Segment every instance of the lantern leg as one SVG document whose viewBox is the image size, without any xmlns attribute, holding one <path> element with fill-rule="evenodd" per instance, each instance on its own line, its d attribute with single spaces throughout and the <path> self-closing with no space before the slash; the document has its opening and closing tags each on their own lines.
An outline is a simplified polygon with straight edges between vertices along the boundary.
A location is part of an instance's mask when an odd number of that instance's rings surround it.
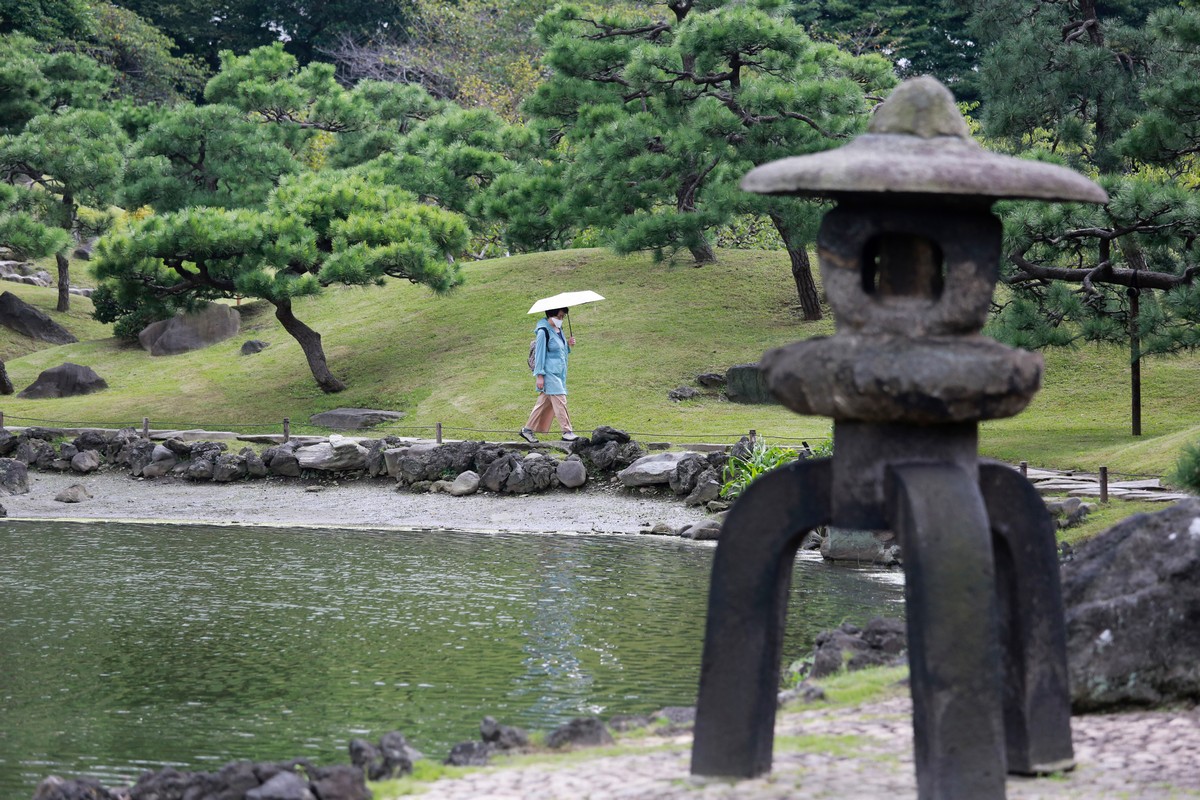
<svg viewBox="0 0 1200 800">
<path fill-rule="evenodd" d="M 993 539 L 1004 670 L 1004 709 L 1008 772 L 1020 774 L 1044 774 L 1074 767 L 1070 725 L 1070 696 L 1067 671 L 1065 619 L 1059 574 L 1054 524 L 1040 495 L 1027 480 L 1006 465 L 984 461 L 980 465 L 980 485 L 989 514 Z"/>
<path fill-rule="evenodd" d="M 999 800 L 1005 797 L 1005 752 L 997 605 L 990 526 L 976 476 L 949 462 L 890 466 L 887 475 L 888 516 L 903 551 L 911 692 L 913 701 L 914 752 L 919 800 Z"/>
<path fill-rule="evenodd" d="M 830 521 L 831 470 L 829 459 L 800 461 L 776 470 L 755 481 L 734 504 L 723 523 L 713 563 L 694 732 L 691 772 L 699 776 L 753 777 L 770 772 L 785 620 L 794 557 L 805 533 Z"/>
</svg>

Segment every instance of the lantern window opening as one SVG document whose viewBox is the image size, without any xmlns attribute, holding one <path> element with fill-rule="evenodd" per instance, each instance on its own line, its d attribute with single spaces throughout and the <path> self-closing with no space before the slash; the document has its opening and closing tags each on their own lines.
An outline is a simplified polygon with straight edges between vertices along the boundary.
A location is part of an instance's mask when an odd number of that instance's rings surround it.
<svg viewBox="0 0 1200 800">
<path fill-rule="evenodd" d="M 945 263 L 942 249 L 936 241 L 919 235 L 903 233 L 883 233 L 872 237 L 865 243 L 862 261 L 862 286 L 864 293 L 884 303 L 891 298 L 923 299 L 935 302 L 940 299 L 945 286 Z"/>
</svg>

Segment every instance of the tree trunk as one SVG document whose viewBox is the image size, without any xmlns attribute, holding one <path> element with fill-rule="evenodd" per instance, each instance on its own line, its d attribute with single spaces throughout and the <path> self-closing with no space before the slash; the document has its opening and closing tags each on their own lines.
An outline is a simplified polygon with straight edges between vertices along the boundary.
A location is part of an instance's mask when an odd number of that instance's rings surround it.
<svg viewBox="0 0 1200 800">
<path fill-rule="evenodd" d="M 1141 397 L 1140 340 L 1138 320 L 1140 312 L 1139 289 L 1135 287 L 1128 290 L 1130 301 L 1130 317 L 1129 322 L 1131 370 L 1131 431 L 1133 436 L 1142 436 L 1141 413 Z"/>
<path fill-rule="evenodd" d="M 715 252 L 709 243 L 705 242 L 701 245 L 688 248 L 695 262 L 695 266 L 699 266 L 708 263 L 714 263 L 717 261 Z"/>
<path fill-rule="evenodd" d="M 0 395 L 10 395 L 14 393 L 14 386 L 7 372 L 6 366 L 4 362 L 0 360 Z"/>
<path fill-rule="evenodd" d="M 780 235 L 788 252 L 794 281 L 796 286 L 803 319 L 807 321 L 814 321 L 822 319 L 823 315 L 820 305 L 820 300 L 808 255 L 807 246 L 803 243 L 793 244 L 790 229 L 782 217 L 775 214 L 769 214 L 772 221 Z"/>
<path fill-rule="evenodd" d="M 339 392 L 345 389 L 345 385 L 332 374 L 327 366 L 320 335 L 296 318 L 293 313 L 290 300 L 286 299 L 275 303 L 275 316 L 284 328 L 300 345 L 308 362 L 310 370 L 318 385 L 324 392 L 331 393 Z"/>
<path fill-rule="evenodd" d="M 69 264 L 67 256 L 61 252 L 55 255 L 57 265 L 58 279 L 58 295 L 56 311 L 61 312 L 69 311 L 70 305 L 70 287 Z"/>
</svg>

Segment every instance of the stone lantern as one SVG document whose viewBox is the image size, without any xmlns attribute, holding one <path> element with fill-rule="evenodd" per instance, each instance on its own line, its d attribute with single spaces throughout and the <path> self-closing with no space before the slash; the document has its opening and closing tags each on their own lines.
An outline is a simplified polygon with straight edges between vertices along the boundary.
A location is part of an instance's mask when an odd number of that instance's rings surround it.
<svg viewBox="0 0 1200 800">
<path fill-rule="evenodd" d="M 949 91 L 931 77 L 906 81 L 877 109 L 867 133 L 839 149 L 767 163 L 744 176 L 742 189 L 763 194 L 823 196 L 838 202 L 823 220 L 817 241 L 822 279 L 836 322 L 836 333 L 767 352 L 761 363 L 772 392 L 794 412 L 834 418 L 834 457 L 796 462 L 755 482 L 728 512 L 714 559 L 692 758 L 693 774 L 750 777 L 770 771 L 786 602 L 794 557 L 804 533 L 822 525 L 896 532 L 903 555 L 917 781 L 921 798 L 1004 798 L 1006 773 L 1043 774 L 1073 766 L 1063 612 L 1053 525 L 1038 493 L 1013 468 L 978 459 L 978 422 L 1019 414 L 1040 387 L 1042 358 L 980 336 L 997 278 L 1002 230 L 989 206 L 1000 198 L 1105 203 L 1108 195 L 1090 180 L 1059 166 L 990 154 L 974 143 Z"/>
</svg>

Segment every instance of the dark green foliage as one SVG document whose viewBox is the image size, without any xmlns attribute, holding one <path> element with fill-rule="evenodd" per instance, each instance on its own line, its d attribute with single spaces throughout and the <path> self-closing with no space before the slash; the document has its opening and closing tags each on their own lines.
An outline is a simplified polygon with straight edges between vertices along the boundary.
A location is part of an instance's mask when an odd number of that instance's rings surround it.
<svg viewBox="0 0 1200 800">
<path fill-rule="evenodd" d="M 181 53 L 198 56 L 214 70 L 219 66 L 219 52 L 228 50 L 236 54 L 245 54 L 255 48 L 284 40 L 288 50 L 304 65 L 317 58 L 321 48 L 335 46 L 340 36 L 369 37 L 385 30 L 402 30 L 410 11 L 410 5 L 400 0 L 332 0 L 316 3 L 300 3 L 293 0 L 226 0 L 216 9 L 212 3 L 201 0 L 174 0 L 164 3 L 147 0 L 126 0 L 122 5 L 146 18 L 176 42 Z"/>
<path fill-rule="evenodd" d="M 179 211 L 136 220 L 105 235 L 96 248 L 94 270 L 102 289 L 97 307 L 101 320 L 116 322 L 126 334 L 141 328 L 147 319 L 216 298 L 261 298 L 271 303 L 281 324 L 301 345 L 317 383 L 326 391 L 339 391 L 345 386 L 328 371 L 319 335 L 294 317 L 292 300 L 316 294 L 329 284 L 371 285 L 392 277 L 426 285 L 436 291 L 447 291 L 462 280 L 452 256 L 466 247 L 467 228 L 459 216 L 415 201 L 415 197 L 370 175 L 330 171 L 302 173 L 282 180 L 262 211 L 191 206 Z"/>
<path fill-rule="evenodd" d="M 925 3 L 913 3 L 902 0 L 880 0 L 872 3 L 852 2 L 848 0 L 800 0 L 791 7 L 791 13 L 814 39 L 831 42 L 854 55 L 875 53 L 893 62 L 899 76 L 933 75 L 952 88 L 960 100 L 971 100 L 974 96 L 970 83 L 977 65 L 979 49 L 966 30 L 967 10 L 951 0 L 935 0 Z"/>
<path fill-rule="evenodd" d="M 144 19 L 125 7 L 98 1 L 92 8 L 97 22 L 93 33 L 80 47 L 85 53 L 116 72 L 115 89 L 119 96 L 129 98 L 140 104 L 173 104 L 182 99 L 198 96 L 205 78 L 206 68 L 194 58 L 172 56 L 173 41 Z"/>
<path fill-rule="evenodd" d="M 18 132 L 31 119 L 40 114 L 64 108 L 97 108 L 111 89 L 115 73 L 87 56 L 71 52 L 48 53 L 44 45 L 27 36 L 11 34 L 0 36 L 0 132 Z"/>
<path fill-rule="evenodd" d="M 1026 203 L 1002 204 L 999 209 L 1005 221 L 1004 278 L 1013 291 L 991 329 L 1000 337 L 1026 347 L 1070 344 L 1078 340 L 1126 342 L 1135 366 L 1145 354 L 1168 353 L 1199 346 L 1200 305 L 1193 279 L 1200 267 L 1192 249 L 1200 222 L 1193 158 L 1198 113 L 1189 98 L 1200 97 L 1199 12 L 1167 9 L 1147 15 L 1156 4 L 1145 2 L 1065 4 L 1014 0 L 982 7 L 972 19 L 978 31 L 990 31 L 992 39 L 981 66 L 985 131 L 1013 150 L 1029 148 L 1039 157 L 1056 159 L 1099 178 L 1112 199 L 1103 207 L 1055 206 Z M 1140 413 L 1135 403 L 1133 430 L 1140 433 Z M 1135 399 L 1140 391 L 1135 369 L 1132 389 Z"/>
<path fill-rule="evenodd" d="M 261 207 L 280 176 L 299 170 L 301 165 L 283 144 L 275 128 L 247 120 L 239 109 L 218 104 L 198 107 L 186 105 L 165 113 L 139 140 L 130 152 L 130 162 L 121 202 L 129 209 L 147 205 L 158 211 L 174 211 L 193 206 L 209 206 L 222 208 Z"/>
<path fill-rule="evenodd" d="M 86 0 L 0 0 L 0 34 L 20 32 L 40 41 L 49 42 L 65 39 L 78 39 L 86 37 L 94 28 L 95 22 L 90 5 Z"/>
<path fill-rule="evenodd" d="M 1167 479 L 1173 484 L 1190 492 L 1200 493 L 1200 444 L 1194 443 L 1185 446 L 1173 470 Z"/>
<path fill-rule="evenodd" d="M 812 42 L 790 18 L 780 15 L 770 2 L 708 4 L 654 4 L 643 12 L 592 12 L 566 5 L 540 19 L 537 30 L 547 45 L 546 63 L 554 72 L 525 105 L 550 143 L 558 143 L 551 162 L 523 169 L 497 186 L 504 196 L 519 201 L 509 213 L 497 202 L 487 206 L 494 213 L 507 215 L 510 241 L 550 243 L 563 240 L 561 221 L 574 220 L 577 230 L 592 227 L 605 231 L 607 243 L 619 252 L 650 250 L 660 256 L 687 249 L 698 264 L 714 260 L 711 233 L 741 212 L 767 214 L 795 256 L 794 261 L 812 291 L 802 295 L 806 318 L 819 318 L 820 311 L 805 252 L 814 216 L 802 203 L 750 196 L 737 188 L 736 181 L 754 164 L 834 146 L 866 125 L 870 94 L 885 92 L 895 82 L 887 62 L 873 57 L 854 58 L 829 45 Z M 562 186 L 561 210 L 540 207 L 538 194 L 521 190 L 521 177 L 545 187 Z"/>
</svg>

